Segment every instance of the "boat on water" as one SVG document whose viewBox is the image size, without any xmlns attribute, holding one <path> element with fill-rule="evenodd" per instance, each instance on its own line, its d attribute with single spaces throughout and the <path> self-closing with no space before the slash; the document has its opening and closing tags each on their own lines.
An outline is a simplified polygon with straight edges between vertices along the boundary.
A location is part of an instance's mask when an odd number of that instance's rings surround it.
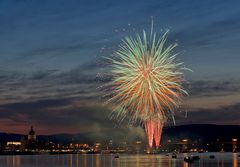
<svg viewBox="0 0 240 167">
<path fill-rule="evenodd" d="M 184 157 L 184 161 L 188 163 L 193 163 L 194 161 L 194 159 L 190 156 L 186 156 L 188 157 Z"/>
<path fill-rule="evenodd" d="M 113 157 L 115 158 L 119 158 L 119 154 L 117 154 Z"/>
<path fill-rule="evenodd" d="M 191 156 L 184 157 L 184 161 L 188 163 L 194 163 L 192 162 L 196 161 L 200 160 L 200 157 L 195 155 L 196 156 L 191 155 Z"/>
<path fill-rule="evenodd" d="M 173 160 L 174 159 L 178 158 L 177 157 L 177 156 L 174 152 L 172 155 Z"/>
<path fill-rule="evenodd" d="M 209 157 L 210 159 L 214 159 L 216 157 L 214 155 L 210 155 Z"/>
</svg>

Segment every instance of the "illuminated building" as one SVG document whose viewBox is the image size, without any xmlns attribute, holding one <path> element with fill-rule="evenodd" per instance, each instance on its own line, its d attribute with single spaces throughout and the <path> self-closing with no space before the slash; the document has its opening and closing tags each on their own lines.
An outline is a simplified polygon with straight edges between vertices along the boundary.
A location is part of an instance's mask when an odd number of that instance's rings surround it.
<svg viewBox="0 0 240 167">
<path fill-rule="evenodd" d="M 11 145 L 18 146 L 19 146 L 23 143 L 16 141 L 12 141 L 14 142 L 7 142 L 7 146 L 13 146 Z"/>
<path fill-rule="evenodd" d="M 34 129 L 33 131 L 33 127 L 32 125 L 28 135 L 28 140 L 35 141 L 36 139 L 36 135 Z"/>
<path fill-rule="evenodd" d="M 188 144 L 188 139 L 182 139 L 182 152 L 187 152 L 188 150 L 188 146 L 189 142 Z"/>
<path fill-rule="evenodd" d="M 8 141 L 6 145 L 6 149 L 9 150 L 13 151 L 18 150 L 20 150 L 22 145 L 23 144 L 19 141 Z"/>
<path fill-rule="evenodd" d="M 238 152 L 237 149 L 237 147 L 238 139 L 234 138 L 232 140 L 232 152 Z"/>
<path fill-rule="evenodd" d="M 26 143 L 25 142 L 26 149 L 31 150 L 36 150 L 38 146 L 38 144 L 39 144 L 37 140 L 35 131 L 34 132 L 32 125 L 31 128 L 27 136 L 27 140 L 25 141 Z"/>
<path fill-rule="evenodd" d="M 136 142 L 135 140 L 134 147 L 135 147 L 134 150 L 135 153 L 140 153 L 144 152 L 145 146 L 145 142 L 144 144 L 141 140 L 137 140 Z"/>
</svg>

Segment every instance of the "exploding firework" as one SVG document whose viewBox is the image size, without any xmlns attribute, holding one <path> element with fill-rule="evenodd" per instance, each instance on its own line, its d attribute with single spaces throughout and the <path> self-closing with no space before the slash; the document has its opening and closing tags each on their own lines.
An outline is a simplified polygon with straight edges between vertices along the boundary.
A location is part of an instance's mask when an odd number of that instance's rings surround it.
<svg viewBox="0 0 240 167">
<path fill-rule="evenodd" d="M 173 50 L 178 44 L 170 44 L 166 47 L 167 32 L 160 37 L 154 32 L 152 23 L 150 35 L 149 38 L 144 30 L 142 36 L 137 34 L 135 38 L 129 37 L 124 38 L 117 51 L 116 50 L 112 58 L 108 58 L 111 62 L 112 68 L 111 72 L 112 76 L 111 87 L 112 85 L 112 96 L 109 100 L 109 102 L 113 103 L 115 107 L 113 113 L 117 119 L 122 120 L 129 116 L 132 122 L 136 122 L 140 121 L 145 127 L 149 147 L 152 148 L 154 141 L 157 148 L 160 146 L 160 142 L 163 126 L 171 117 L 175 123 L 174 116 L 174 111 L 179 105 L 183 95 L 187 93 L 182 86 L 184 80 L 182 70 L 183 72 L 183 63 L 176 60 L 177 54 L 173 54 Z"/>
</svg>

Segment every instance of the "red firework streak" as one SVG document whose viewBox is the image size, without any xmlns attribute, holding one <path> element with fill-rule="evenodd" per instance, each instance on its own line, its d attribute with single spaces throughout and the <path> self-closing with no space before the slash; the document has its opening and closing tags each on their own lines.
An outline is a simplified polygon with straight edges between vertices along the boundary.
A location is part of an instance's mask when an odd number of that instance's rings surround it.
<svg viewBox="0 0 240 167">
<path fill-rule="evenodd" d="M 159 120 L 149 120 L 145 122 L 145 127 L 148 143 L 149 147 L 152 148 L 153 146 L 154 141 L 155 143 L 156 148 L 159 148 L 161 139 L 162 132 L 163 126 L 162 122 Z"/>
</svg>

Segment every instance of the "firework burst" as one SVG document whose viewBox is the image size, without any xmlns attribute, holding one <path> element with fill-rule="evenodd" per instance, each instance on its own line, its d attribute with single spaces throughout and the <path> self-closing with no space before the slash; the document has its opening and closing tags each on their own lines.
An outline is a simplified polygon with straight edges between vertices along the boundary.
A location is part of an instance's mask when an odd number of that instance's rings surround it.
<svg viewBox="0 0 240 167">
<path fill-rule="evenodd" d="M 112 89 L 112 96 L 109 100 L 109 102 L 113 103 L 115 107 L 113 113 L 117 119 L 122 120 L 128 115 L 133 123 L 139 121 L 145 126 L 149 147 L 153 147 L 153 141 L 158 149 L 160 142 L 163 125 L 170 118 L 172 118 L 174 122 L 174 111 L 180 104 L 182 96 L 187 93 L 182 86 L 183 80 L 183 63 L 176 60 L 177 54 L 173 54 L 173 50 L 178 44 L 170 44 L 166 47 L 167 32 L 160 37 L 154 32 L 152 23 L 151 31 L 148 39 L 145 30 L 142 36 L 137 34 L 135 38 L 127 37 L 123 40 L 118 50 L 116 50 L 112 58 L 108 58 L 111 62 L 112 67 L 111 71 L 112 77 L 111 85 Z"/>
</svg>

